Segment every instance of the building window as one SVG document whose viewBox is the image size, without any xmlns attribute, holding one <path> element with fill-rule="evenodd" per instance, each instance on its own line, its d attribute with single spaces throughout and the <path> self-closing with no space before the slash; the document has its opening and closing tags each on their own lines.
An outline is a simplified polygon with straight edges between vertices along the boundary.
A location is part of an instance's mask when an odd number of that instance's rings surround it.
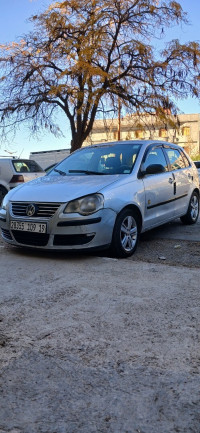
<svg viewBox="0 0 200 433">
<path fill-rule="evenodd" d="M 164 138 L 168 137 L 167 136 L 167 130 L 164 128 L 163 128 L 159 130 L 159 137 Z"/>
<path fill-rule="evenodd" d="M 145 138 L 144 137 L 144 131 L 142 130 L 138 130 L 134 132 L 136 133 L 135 134 L 136 138 L 141 139 Z"/>
<path fill-rule="evenodd" d="M 190 127 L 188 126 L 184 127 L 182 129 L 182 135 L 184 136 L 188 136 L 186 137 L 190 136 Z"/>
</svg>

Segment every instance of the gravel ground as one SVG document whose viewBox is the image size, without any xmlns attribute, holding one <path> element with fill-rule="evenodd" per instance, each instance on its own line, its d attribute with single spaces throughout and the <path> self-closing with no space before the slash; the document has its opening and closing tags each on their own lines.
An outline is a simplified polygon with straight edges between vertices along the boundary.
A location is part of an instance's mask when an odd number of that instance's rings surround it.
<svg viewBox="0 0 200 433">
<path fill-rule="evenodd" d="M 51 254 L 12 248 L 0 241 L 0 393 L 0 433 L 200 433 L 200 349 L 199 242 L 173 239 L 156 238 L 152 233 L 143 234 L 136 255 L 126 260 L 113 259 L 104 254 L 88 255 Z"/>
</svg>

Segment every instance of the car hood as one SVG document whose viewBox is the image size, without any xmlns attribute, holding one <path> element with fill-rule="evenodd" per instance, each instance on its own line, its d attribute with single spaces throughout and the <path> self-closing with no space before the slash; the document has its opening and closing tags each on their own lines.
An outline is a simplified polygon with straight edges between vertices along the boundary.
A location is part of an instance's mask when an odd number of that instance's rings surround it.
<svg viewBox="0 0 200 433">
<path fill-rule="evenodd" d="M 23 174 L 24 182 L 28 182 L 36 179 L 37 178 L 45 176 L 46 172 L 28 172 L 26 173 L 21 173 Z"/>
<path fill-rule="evenodd" d="M 120 175 L 110 175 L 102 176 L 98 175 L 76 176 L 62 176 L 44 176 L 22 185 L 9 192 L 9 198 L 11 201 L 48 202 L 64 203 L 83 196 L 101 191 L 105 187 L 119 180 Z"/>
</svg>

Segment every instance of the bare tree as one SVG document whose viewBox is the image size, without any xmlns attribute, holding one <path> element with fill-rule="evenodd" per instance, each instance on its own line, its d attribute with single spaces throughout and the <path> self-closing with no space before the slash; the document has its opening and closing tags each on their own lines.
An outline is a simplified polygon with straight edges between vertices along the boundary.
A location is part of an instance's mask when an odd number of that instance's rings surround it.
<svg viewBox="0 0 200 433">
<path fill-rule="evenodd" d="M 102 112 L 107 115 L 117 112 L 119 99 L 124 110 L 138 114 L 145 113 L 157 116 L 164 121 L 169 117 L 169 113 L 176 114 L 177 108 L 173 100 L 190 95 L 199 97 L 199 73 L 200 47 L 196 41 L 181 45 L 178 40 L 173 40 L 158 54 L 155 45 L 155 38 L 159 39 L 168 26 L 187 22 L 187 18 L 179 3 L 175 1 L 163 0 L 67 0 L 54 3 L 45 12 L 31 18 L 34 24 L 34 29 L 19 42 L 1 46 L 0 60 L 1 64 L 0 89 L 0 127 L 3 135 L 15 130 L 23 122 L 28 122 L 32 132 L 46 128 L 56 135 L 61 131 L 56 121 L 57 111 L 62 109 L 70 124 L 72 137 L 71 150 L 79 148 L 91 132 L 95 118 Z"/>
</svg>

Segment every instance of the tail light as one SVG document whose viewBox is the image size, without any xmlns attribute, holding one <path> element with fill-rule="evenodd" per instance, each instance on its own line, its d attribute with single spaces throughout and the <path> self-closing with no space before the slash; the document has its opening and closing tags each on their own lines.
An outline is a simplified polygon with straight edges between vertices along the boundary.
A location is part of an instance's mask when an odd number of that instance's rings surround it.
<svg viewBox="0 0 200 433">
<path fill-rule="evenodd" d="M 24 181 L 24 179 L 23 175 L 13 175 L 10 181 L 10 183 L 23 183 Z"/>
</svg>

